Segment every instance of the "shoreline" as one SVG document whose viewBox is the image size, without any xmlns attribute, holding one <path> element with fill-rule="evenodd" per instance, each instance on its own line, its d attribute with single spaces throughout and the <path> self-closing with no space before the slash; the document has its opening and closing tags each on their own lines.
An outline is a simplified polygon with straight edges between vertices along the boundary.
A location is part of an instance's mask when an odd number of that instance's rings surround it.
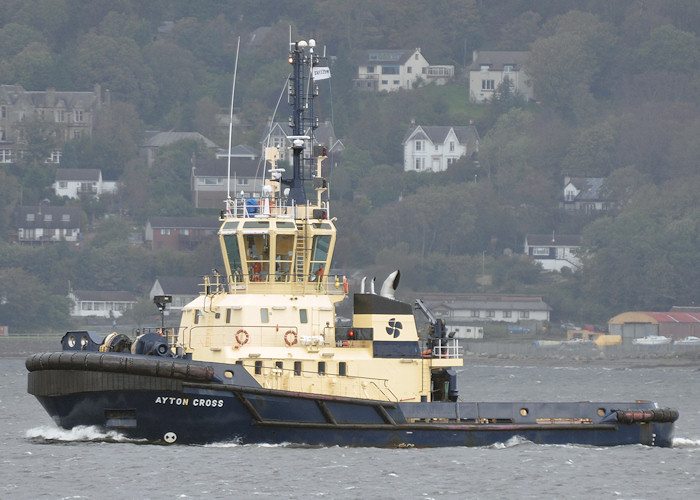
<svg viewBox="0 0 700 500">
<path fill-rule="evenodd" d="M 593 366 L 625 368 L 648 368 L 683 367 L 700 369 L 700 349 L 681 352 L 672 351 L 654 352 L 653 350 L 607 353 L 603 351 L 584 349 L 561 351 L 554 352 L 549 350 L 517 353 L 509 353 L 512 344 L 502 343 L 498 353 L 475 352 L 466 350 L 462 357 L 464 365 L 506 365 L 566 367 L 571 366 Z M 0 337 L 0 358 L 26 358 L 37 352 L 53 352 L 62 350 L 59 341 L 55 338 L 40 338 L 14 337 Z"/>
</svg>

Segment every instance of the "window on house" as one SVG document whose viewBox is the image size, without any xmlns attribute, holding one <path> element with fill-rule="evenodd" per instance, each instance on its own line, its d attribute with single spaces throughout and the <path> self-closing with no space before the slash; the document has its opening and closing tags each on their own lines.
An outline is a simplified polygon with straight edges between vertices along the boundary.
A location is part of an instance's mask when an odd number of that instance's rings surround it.
<svg viewBox="0 0 700 500">
<path fill-rule="evenodd" d="M 472 310 L 471 313 L 471 317 L 480 317 L 480 311 L 478 310 Z"/>
<path fill-rule="evenodd" d="M 367 66 L 367 73 L 374 73 L 375 71 L 375 66 L 371 65 L 373 66 Z"/>
<path fill-rule="evenodd" d="M 525 319 L 529 318 L 529 311 L 521 311 L 519 312 L 519 316 L 521 319 Z"/>
<path fill-rule="evenodd" d="M 410 74 L 412 73 L 412 67 L 408 66 L 407 69 L 407 73 Z"/>
<path fill-rule="evenodd" d="M 7 116 L 7 108 L 6 106 L 2 106 L 0 109 L 0 114 L 1 118 L 6 118 Z"/>
<path fill-rule="evenodd" d="M 423 146 L 422 141 L 418 140 L 416 141 L 415 142 L 415 151 L 422 151 Z"/>
<path fill-rule="evenodd" d="M 488 72 L 489 68 L 489 65 L 480 65 L 480 71 L 483 72 Z"/>
<path fill-rule="evenodd" d="M 27 214 L 26 216 L 26 220 L 29 222 L 31 222 L 35 220 L 35 214 Z"/>
<path fill-rule="evenodd" d="M 503 317 L 506 318 L 511 318 L 512 316 L 512 311 L 505 311 L 504 309 L 503 313 Z"/>
<path fill-rule="evenodd" d="M 492 318 L 495 317 L 495 310 L 488 310 L 486 311 L 486 315 L 488 318 Z"/>
<path fill-rule="evenodd" d="M 161 235 L 170 235 L 171 233 L 171 229 L 167 228 L 163 228 L 165 229 L 161 229 L 160 232 Z"/>
<path fill-rule="evenodd" d="M 65 120 L 65 112 L 62 110 L 57 110 L 55 113 L 55 121 L 58 122 L 64 122 Z"/>
<path fill-rule="evenodd" d="M 495 87 L 495 83 L 494 80 L 482 80 L 482 91 L 493 91 Z"/>
<path fill-rule="evenodd" d="M 75 113 L 75 121 L 78 122 L 82 122 L 83 120 L 83 111 L 81 110 L 76 110 Z"/>
<path fill-rule="evenodd" d="M 449 146 L 449 150 L 450 152 L 454 152 L 455 148 L 455 145 L 453 141 L 450 141 Z"/>
<path fill-rule="evenodd" d="M 47 222 L 51 222 L 52 220 L 52 214 L 44 214 L 44 221 Z"/>
<path fill-rule="evenodd" d="M 388 80 L 382 80 L 382 84 L 384 85 L 388 85 Z"/>
<path fill-rule="evenodd" d="M 190 234 L 190 230 L 188 229 L 182 229 L 181 228 L 180 233 L 185 236 L 189 236 Z"/>
<path fill-rule="evenodd" d="M 65 222 L 69 222 L 70 220 L 70 215 L 68 214 L 63 214 L 62 217 L 62 221 Z"/>
<path fill-rule="evenodd" d="M 532 255 L 535 256 L 549 256 L 549 248 L 547 247 L 534 247 L 532 250 Z"/>
<path fill-rule="evenodd" d="M 504 65 L 503 70 L 504 73 L 508 73 L 512 72 L 513 68 L 513 66 L 511 65 Z"/>
</svg>

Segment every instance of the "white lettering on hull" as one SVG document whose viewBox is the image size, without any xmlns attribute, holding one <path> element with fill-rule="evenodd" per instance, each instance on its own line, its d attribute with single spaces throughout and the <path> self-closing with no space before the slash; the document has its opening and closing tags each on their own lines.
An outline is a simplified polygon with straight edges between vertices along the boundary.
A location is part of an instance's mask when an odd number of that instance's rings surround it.
<svg viewBox="0 0 700 500">
<path fill-rule="evenodd" d="M 212 399 L 198 398 L 190 400 L 190 398 L 173 397 L 163 396 L 158 396 L 155 400 L 155 404 L 178 406 L 192 406 L 201 407 L 220 408 L 224 406 L 224 400 L 220 399 Z"/>
</svg>

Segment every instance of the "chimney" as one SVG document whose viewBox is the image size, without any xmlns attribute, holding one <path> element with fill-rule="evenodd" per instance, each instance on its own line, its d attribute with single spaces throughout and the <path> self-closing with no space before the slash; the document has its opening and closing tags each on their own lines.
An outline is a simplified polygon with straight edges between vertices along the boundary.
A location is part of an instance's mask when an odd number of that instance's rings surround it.
<svg viewBox="0 0 700 500">
<path fill-rule="evenodd" d="M 56 103 L 56 92 L 55 88 L 51 87 L 48 87 L 45 93 L 46 103 L 47 107 L 54 107 Z"/>
</svg>

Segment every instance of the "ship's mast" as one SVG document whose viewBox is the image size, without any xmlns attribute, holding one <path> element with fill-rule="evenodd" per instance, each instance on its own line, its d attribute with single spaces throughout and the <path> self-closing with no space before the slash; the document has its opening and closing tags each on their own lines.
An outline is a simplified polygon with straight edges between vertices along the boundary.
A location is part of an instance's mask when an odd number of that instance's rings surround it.
<svg viewBox="0 0 700 500">
<path fill-rule="evenodd" d="M 293 161 L 293 169 L 292 178 L 282 179 L 283 183 L 289 187 L 288 202 L 298 205 L 306 204 L 307 200 L 304 183 L 307 178 L 305 174 L 305 164 L 309 155 L 305 155 L 305 147 L 312 146 L 313 132 L 318 126 L 318 119 L 315 114 L 314 99 L 318 94 L 317 86 L 312 77 L 313 68 L 319 63 L 320 59 L 318 55 L 314 53 L 315 40 L 311 39 L 307 41 L 290 42 L 290 50 L 289 61 L 294 67 L 289 81 L 288 100 L 293 109 L 289 124 L 293 134 L 288 138 L 292 141 Z"/>
</svg>

